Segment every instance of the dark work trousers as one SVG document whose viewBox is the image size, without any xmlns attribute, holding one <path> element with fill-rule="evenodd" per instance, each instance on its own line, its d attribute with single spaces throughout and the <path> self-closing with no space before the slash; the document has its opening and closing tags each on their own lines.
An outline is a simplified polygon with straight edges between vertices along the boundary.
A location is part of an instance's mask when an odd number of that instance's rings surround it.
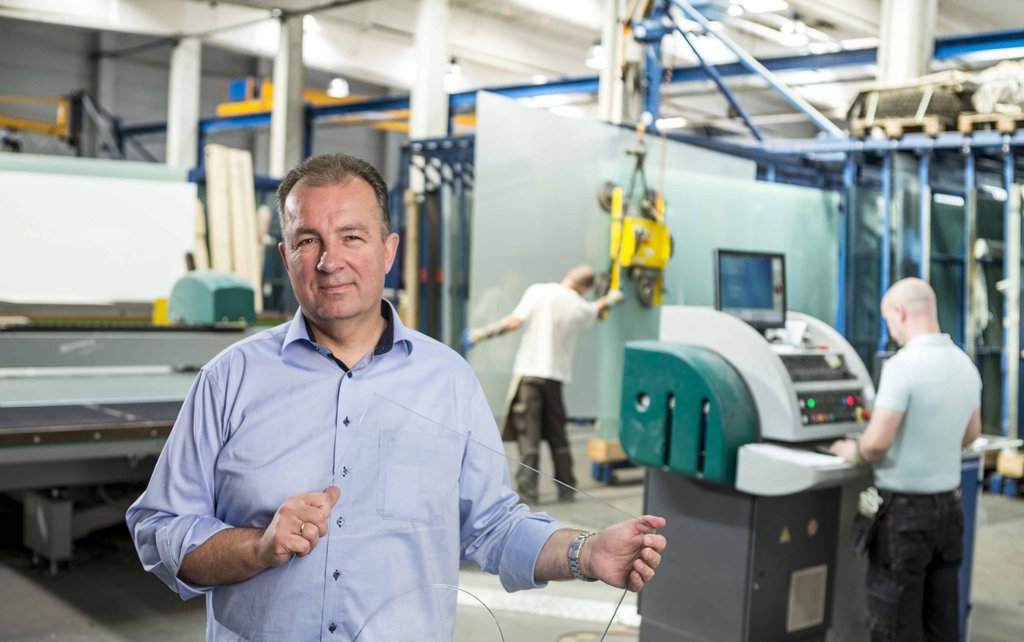
<svg viewBox="0 0 1024 642">
<path fill-rule="evenodd" d="M 542 439 L 548 442 L 553 457 L 556 480 L 574 488 L 576 483 L 573 473 L 573 462 L 566 433 L 566 415 L 562 395 L 562 382 L 536 377 L 522 377 L 511 407 L 511 414 L 517 434 L 521 462 L 532 469 L 538 469 L 540 443 Z M 518 489 L 524 499 L 536 501 L 538 494 L 538 474 L 522 466 L 517 474 Z M 564 500 L 572 498 L 575 492 L 559 484 L 559 498 Z"/>
<path fill-rule="evenodd" d="M 867 623 L 872 642 L 958 642 L 960 638 L 958 612 L 958 575 L 963 553 L 964 517 L 957 492 L 921 495 L 879 491 L 883 501 L 873 535 L 866 542 L 870 560 L 867 578 Z M 863 525 L 864 518 L 858 516 L 857 520 Z"/>
</svg>

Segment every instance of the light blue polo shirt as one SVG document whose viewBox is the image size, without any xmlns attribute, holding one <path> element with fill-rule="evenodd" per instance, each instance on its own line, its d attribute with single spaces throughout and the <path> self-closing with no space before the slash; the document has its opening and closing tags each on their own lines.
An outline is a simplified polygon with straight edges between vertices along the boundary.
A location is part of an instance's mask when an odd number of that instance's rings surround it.
<svg viewBox="0 0 1024 642">
<path fill-rule="evenodd" d="M 875 483 L 879 489 L 908 493 L 938 493 L 957 489 L 960 484 L 962 443 L 969 420 L 974 410 L 980 407 L 982 382 L 975 364 L 946 334 L 929 334 L 916 337 L 889 359 L 883 368 L 875 408 L 884 407 L 905 413 L 894 443 L 883 460 L 875 464 Z"/>
</svg>

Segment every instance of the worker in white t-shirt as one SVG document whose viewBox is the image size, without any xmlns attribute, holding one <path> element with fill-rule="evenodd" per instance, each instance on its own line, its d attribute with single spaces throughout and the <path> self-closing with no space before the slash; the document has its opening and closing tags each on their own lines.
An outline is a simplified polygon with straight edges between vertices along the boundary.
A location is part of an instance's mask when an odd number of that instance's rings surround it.
<svg viewBox="0 0 1024 642">
<path fill-rule="evenodd" d="M 622 291 L 615 290 L 592 302 L 582 297 L 594 285 L 595 273 L 591 266 L 581 265 L 571 269 L 560 283 L 535 284 L 529 287 L 512 313 L 484 327 L 465 330 L 464 345 L 468 348 L 482 341 L 526 326 L 513 366 L 514 393 L 505 426 L 505 438 L 518 440 L 521 460 L 524 464 L 517 476 L 518 491 L 526 502 L 538 501 L 537 474 L 540 440 L 546 440 L 551 448 L 560 501 L 573 501 L 575 481 L 572 457 L 565 429 L 566 419 L 562 390 L 563 385 L 571 382 L 573 356 L 580 330 L 591 327 L 602 314 L 622 301 Z"/>
</svg>

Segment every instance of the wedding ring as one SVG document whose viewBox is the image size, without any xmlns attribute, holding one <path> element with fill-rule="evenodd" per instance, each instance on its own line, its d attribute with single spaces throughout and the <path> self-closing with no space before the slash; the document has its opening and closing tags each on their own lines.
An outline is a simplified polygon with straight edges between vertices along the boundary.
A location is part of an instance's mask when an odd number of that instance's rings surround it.
<svg viewBox="0 0 1024 642">
<path fill-rule="evenodd" d="M 298 533 L 301 537 L 303 534 L 304 528 L 306 523 L 304 521 L 300 526 Z"/>
</svg>

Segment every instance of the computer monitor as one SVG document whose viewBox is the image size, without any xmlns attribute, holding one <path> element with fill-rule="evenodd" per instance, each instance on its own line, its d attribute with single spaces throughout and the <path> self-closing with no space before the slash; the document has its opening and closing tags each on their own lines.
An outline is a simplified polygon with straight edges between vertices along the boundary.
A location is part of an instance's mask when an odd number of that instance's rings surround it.
<svg viewBox="0 0 1024 642">
<path fill-rule="evenodd" d="M 737 317 L 759 330 L 785 327 L 786 301 L 785 259 L 783 254 L 764 253 L 718 249 L 714 251 L 715 277 L 715 308 Z"/>
</svg>

